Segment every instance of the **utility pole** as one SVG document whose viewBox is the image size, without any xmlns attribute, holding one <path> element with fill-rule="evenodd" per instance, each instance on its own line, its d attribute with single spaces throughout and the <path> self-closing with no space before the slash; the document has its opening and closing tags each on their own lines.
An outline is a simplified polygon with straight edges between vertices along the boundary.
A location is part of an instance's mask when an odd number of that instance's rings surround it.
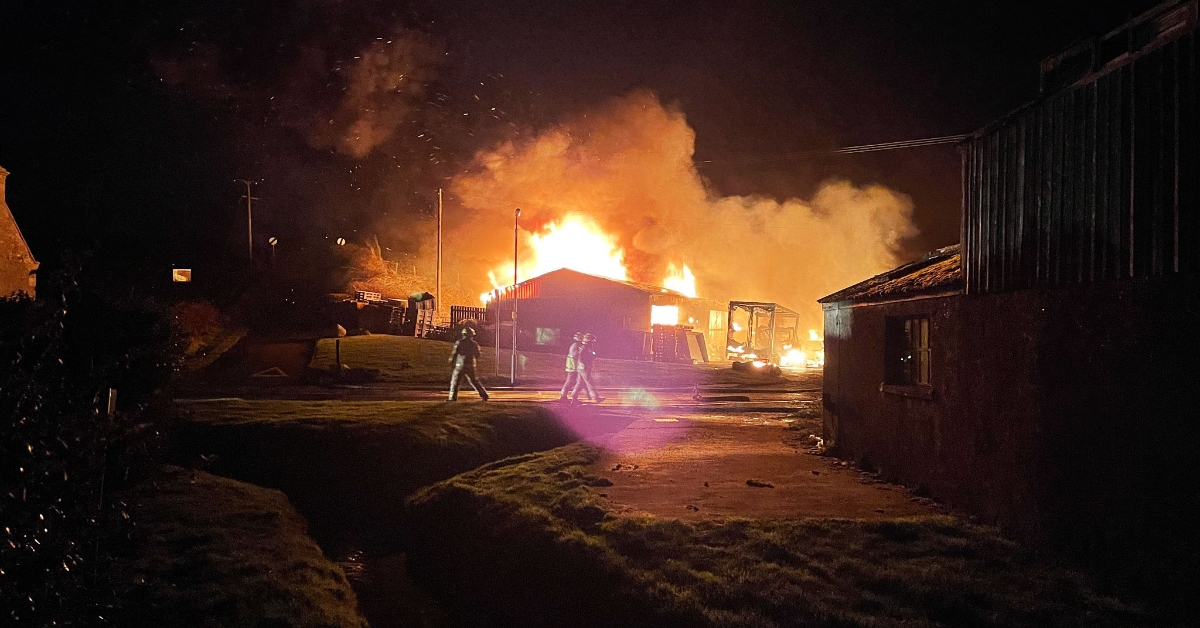
<svg viewBox="0 0 1200 628">
<path fill-rule="evenodd" d="M 439 187 L 438 192 L 437 225 L 436 258 L 435 285 L 435 300 L 436 310 L 439 314 L 442 310 L 441 287 L 442 251 L 442 227 L 443 205 L 443 190 Z"/>
<path fill-rule="evenodd" d="M 244 184 L 246 188 L 246 192 L 244 196 L 247 204 L 247 225 L 248 243 L 249 261 L 253 263 L 253 246 L 252 223 L 252 200 L 259 200 L 251 195 L 251 184 L 254 182 L 243 179 L 235 179 L 235 182 L 239 182 Z"/>
<path fill-rule="evenodd" d="M 500 317 L 500 303 L 501 293 L 499 289 L 493 289 L 493 297 L 491 302 L 495 319 L 495 330 L 494 334 L 495 342 L 495 372 L 498 377 L 500 373 L 500 354 L 501 350 L 500 341 L 501 331 L 502 327 Z"/>
<path fill-rule="evenodd" d="M 515 376 L 517 344 L 517 317 L 518 295 L 517 287 L 518 281 L 518 249 L 519 219 L 521 212 L 521 208 L 516 208 L 514 219 L 514 248 L 513 269 L 512 320 L 512 342 L 510 376 L 510 385 L 515 385 Z"/>
</svg>

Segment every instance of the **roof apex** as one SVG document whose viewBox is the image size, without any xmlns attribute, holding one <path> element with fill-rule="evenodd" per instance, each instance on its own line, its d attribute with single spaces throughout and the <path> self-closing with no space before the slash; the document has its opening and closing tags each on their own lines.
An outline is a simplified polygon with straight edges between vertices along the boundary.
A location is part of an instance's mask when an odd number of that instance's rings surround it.
<svg viewBox="0 0 1200 628">
<path fill-rule="evenodd" d="M 932 251 L 921 258 L 867 279 L 818 300 L 822 304 L 841 302 L 867 302 L 890 297 L 921 294 L 942 290 L 961 290 L 963 279 L 961 264 L 961 246 L 956 244 Z"/>
</svg>

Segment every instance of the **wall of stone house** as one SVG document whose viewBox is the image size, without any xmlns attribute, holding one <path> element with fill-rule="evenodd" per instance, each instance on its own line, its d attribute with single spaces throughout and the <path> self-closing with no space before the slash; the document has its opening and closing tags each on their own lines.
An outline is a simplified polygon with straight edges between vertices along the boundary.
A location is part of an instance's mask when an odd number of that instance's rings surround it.
<svg viewBox="0 0 1200 628">
<path fill-rule="evenodd" d="M 1195 529 L 1200 503 L 1196 467 L 1189 462 L 1197 445 L 1200 380 L 1192 375 L 1200 350 L 1200 283 L 1193 276 L 1161 279 L 1114 281 L 1061 289 L 933 298 L 826 310 L 825 435 L 845 458 L 865 460 L 887 476 L 912 486 L 923 486 L 945 502 L 999 524 L 1017 537 L 1072 547 L 1083 552 L 1134 548 L 1138 543 L 1183 542 L 1178 538 L 1147 538 L 1165 531 Z M 885 318 L 928 315 L 931 323 L 932 400 L 882 393 Z"/>
<path fill-rule="evenodd" d="M 38 263 L 33 258 L 5 201 L 7 171 L 0 167 L 0 299 L 17 292 L 24 292 L 34 297 L 36 290 L 36 276 L 29 273 L 38 268 Z"/>
<path fill-rule="evenodd" d="M 30 275 L 30 271 L 36 268 L 36 264 L 29 264 L 26 259 L 13 254 L 11 238 L 6 234 L 0 232 L 0 299 L 18 292 L 23 292 L 31 296 L 35 296 L 36 290 L 35 278 Z"/>
</svg>

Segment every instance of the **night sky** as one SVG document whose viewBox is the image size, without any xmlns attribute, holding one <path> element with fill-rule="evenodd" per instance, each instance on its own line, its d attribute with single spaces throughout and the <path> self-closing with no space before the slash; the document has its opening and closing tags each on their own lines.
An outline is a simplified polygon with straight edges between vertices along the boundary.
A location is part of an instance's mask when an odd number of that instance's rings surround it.
<svg viewBox="0 0 1200 628">
<path fill-rule="evenodd" d="M 912 254 L 958 241 L 959 157 L 952 145 L 899 152 L 783 160 L 762 159 L 783 153 L 969 132 L 1037 96 L 1037 62 L 1083 37 L 1107 31 L 1155 2 L 889 2 L 857 0 L 734 3 L 624 1 L 574 3 L 525 0 L 402 3 L 377 0 L 201 0 L 177 3 L 64 0 L 59 2 L 6 2 L 0 17 L 0 165 L 9 170 L 8 201 L 35 254 L 50 269 L 66 250 L 91 253 L 91 263 L 117 282 L 148 286 L 162 280 L 172 264 L 220 272 L 245 255 L 243 210 L 235 177 L 261 180 L 255 238 L 279 237 L 299 275 L 321 276 L 332 238 L 357 240 L 389 224 L 386 254 L 402 261 L 418 235 L 393 228 L 430 215 L 438 187 L 467 165 L 474 153 L 512 135 L 545 127 L 608 98 L 646 87 L 683 112 L 696 132 L 696 160 L 717 193 L 805 197 L 830 176 L 883 184 L 913 197 L 921 236 L 907 246 Z M 357 56 L 392 53 L 386 68 L 409 81 L 384 96 L 355 88 L 382 78 L 355 73 Z M 346 130 L 367 130 L 368 139 L 345 142 Z M 362 109 L 382 111 L 364 121 Z"/>
</svg>

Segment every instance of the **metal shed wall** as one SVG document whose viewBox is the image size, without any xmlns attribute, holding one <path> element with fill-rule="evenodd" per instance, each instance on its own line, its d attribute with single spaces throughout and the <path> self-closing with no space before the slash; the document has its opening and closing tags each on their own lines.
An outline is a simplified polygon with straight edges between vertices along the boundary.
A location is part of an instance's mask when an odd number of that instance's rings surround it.
<svg viewBox="0 0 1200 628">
<path fill-rule="evenodd" d="M 1193 17 L 1185 34 L 1129 58 L 1133 60 L 1086 78 L 1068 89 L 1040 100 L 967 140 L 963 146 L 963 262 L 968 293 L 999 292 L 1108 280 L 1196 272 L 1200 267 L 1200 170 L 1198 162 L 1196 43 Z M 1194 13 L 1195 2 L 1185 4 Z"/>
</svg>

